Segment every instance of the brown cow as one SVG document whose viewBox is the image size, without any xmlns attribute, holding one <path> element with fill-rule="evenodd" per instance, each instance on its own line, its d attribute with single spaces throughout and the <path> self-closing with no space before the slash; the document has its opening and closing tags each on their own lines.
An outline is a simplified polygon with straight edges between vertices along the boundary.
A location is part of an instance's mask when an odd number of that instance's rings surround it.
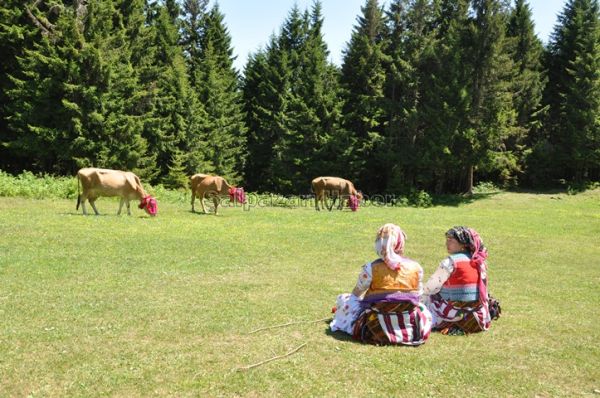
<svg viewBox="0 0 600 398">
<path fill-rule="evenodd" d="M 202 181 L 207 177 L 211 176 L 210 175 L 201 173 L 197 173 L 190 177 L 190 183 L 192 196 L 191 197 L 192 212 L 195 212 L 194 205 L 197 190 L 200 183 Z"/>
<path fill-rule="evenodd" d="M 130 206 L 130 200 L 135 199 L 140 200 L 139 208 L 143 208 L 150 216 L 155 216 L 157 212 L 157 207 L 156 200 L 145 192 L 138 176 L 131 172 L 125 171 L 95 168 L 82 168 L 77 172 L 78 184 L 78 192 L 80 183 L 83 192 L 78 195 L 76 210 L 82 205 L 83 214 L 87 215 L 85 201 L 88 200 L 96 215 L 100 215 L 94 203 L 98 197 L 119 196 L 121 197 L 118 213 L 116 214 L 120 215 L 124 203 L 126 204 L 128 215 L 131 215 Z"/>
<path fill-rule="evenodd" d="M 324 199 L 329 196 L 333 198 L 333 201 L 329 209 L 331 211 L 336 200 L 339 196 L 340 201 L 338 208 L 343 210 L 344 201 L 348 199 L 353 195 L 360 201 L 362 198 L 362 194 L 356 190 L 352 182 L 343 178 L 335 177 L 318 177 L 312 180 L 312 188 L 315 195 L 315 202 L 316 210 L 319 211 L 319 202 L 321 202 L 321 207 L 325 208 Z"/>
<path fill-rule="evenodd" d="M 207 198 L 212 199 L 215 207 L 215 216 L 217 214 L 220 197 L 227 196 L 232 200 L 235 200 L 241 203 L 245 203 L 245 195 L 242 188 L 237 188 L 229 184 L 223 177 L 217 176 L 213 176 L 202 174 L 196 174 L 190 178 L 192 189 L 192 195 L 191 200 L 192 212 L 195 212 L 194 203 L 197 196 L 200 200 L 203 213 L 207 214 L 204 204 L 204 199 Z"/>
</svg>

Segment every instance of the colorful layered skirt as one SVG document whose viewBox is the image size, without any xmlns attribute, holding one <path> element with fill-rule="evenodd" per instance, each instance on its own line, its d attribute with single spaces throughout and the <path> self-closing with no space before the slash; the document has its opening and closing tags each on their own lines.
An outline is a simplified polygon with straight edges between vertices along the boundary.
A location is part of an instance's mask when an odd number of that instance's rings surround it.
<svg viewBox="0 0 600 398">
<path fill-rule="evenodd" d="M 352 335 L 354 339 L 366 343 L 378 345 L 402 345 L 417 346 L 423 344 L 429 337 L 432 326 L 432 316 L 424 304 L 406 301 L 402 302 L 375 302 L 367 309 L 362 312 L 354 324 Z"/>
<path fill-rule="evenodd" d="M 450 328 L 457 328 L 465 333 L 475 333 L 487 330 L 489 329 L 491 321 L 488 302 L 482 303 L 478 301 L 464 302 L 447 300 L 437 294 L 429 297 L 426 304 L 433 317 L 433 330 L 442 331 L 446 332 Z"/>
</svg>

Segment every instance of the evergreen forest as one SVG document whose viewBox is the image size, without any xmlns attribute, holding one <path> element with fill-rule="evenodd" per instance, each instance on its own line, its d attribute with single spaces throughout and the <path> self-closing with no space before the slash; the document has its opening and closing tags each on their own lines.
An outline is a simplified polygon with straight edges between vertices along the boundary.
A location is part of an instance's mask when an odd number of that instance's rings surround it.
<svg viewBox="0 0 600 398">
<path fill-rule="evenodd" d="M 242 71 L 235 69 L 232 39 L 219 6 L 204 0 L 2 0 L 0 12 L 0 170 L 15 174 L 26 171 L 72 177 L 79 168 L 90 166 L 134 171 L 145 181 L 171 188 L 185 187 L 192 173 L 219 174 L 251 191 L 290 194 L 309 194 L 312 177 L 332 174 L 350 179 L 366 194 L 403 194 L 417 190 L 437 194 L 472 192 L 474 185 L 484 180 L 505 188 L 544 188 L 600 181 L 600 13 L 598 0 L 566 0 L 547 44 L 536 36 L 531 10 L 527 0 L 392 0 L 383 4 L 377 0 L 365 0 L 354 26 L 348 27 L 349 37 L 340 67 L 332 63 L 323 34 L 322 0 L 315 0 L 307 10 L 293 6 L 277 32 L 251 54 Z"/>
</svg>

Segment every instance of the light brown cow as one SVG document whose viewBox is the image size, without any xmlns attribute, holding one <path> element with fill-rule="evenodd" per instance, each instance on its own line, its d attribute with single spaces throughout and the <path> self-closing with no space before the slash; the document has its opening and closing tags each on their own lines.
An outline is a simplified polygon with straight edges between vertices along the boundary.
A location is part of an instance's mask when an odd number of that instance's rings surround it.
<svg viewBox="0 0 600 398">
<path fill-rule="evenodd" d="M 87 215 L 85 201 L 88 200 L 96 215 L 100 215 L 94 203 L 98 197 L 120 196 L 121 198 L 117 214 L 120 215 L 124 203 L 126 204 L 128 215 L 131 215 L 130 206 L 130 200 L 135 199 L 140 200 L 139 207 L 144 209 L 150 216 L 155 216 L 157 212 L 157 207 L 156 200 L 145 192 L 138 176 L 131 172 L 125 171 L 95 168 L 82 168 L 77 172 L 78 184 L 78 192 L 80 183 L 83 192 L 78 195 L 76 210 L 82 205 L 83 214 Z"/>
<path fill-rule="evenodd" d="M 210 175 L 201 173 L 197 173 L 190 177 L 191 195 L 191 200 L 192 212 L 195 212 L 194 205 L 197 190 L 200 183 L 202 181 L 207 177 L 211 176 Z"/>
<path fill-rule="evenodd" d="M 190 178 L 192 190 L 191 204 L 192 208 L 192 212 L 195 212 L 194 203 L 197 196 L 200 200 L 203 213 L 207 214 L 207 212 L 204 203 L 204 198 L 212 199 L 215 207 L 215 215 L 217 215 L 219 202 L 221 197 L 228 196 L 231 200 L 235 200 L 241 203 L 245 203 L 245 196 L 242 188 L 237 188 L 229 184 L 223 177 L 217 176 L 213 176 L 202 174 L 196 174 Z"/>
<path fill-rule="evenodd" d="M 316 210 L 320 211 L 319 202 L 321 202 L 321 207 L 326 209 L 324 201 L 328 197 L 334 198 L 328 210 L 332 210 L 335 200 L 339 198 L 340 202 L 338 206 L 340 210 L 342 209 L 346 200 L 352 195 L 356 196 L 359 202 L 362 198 L 362 194 L 356 190 L 352 182 L 343 178 L 335 177 L 318 177 L 312 180 L 312 188 L 315 195 L 315 204 Z"/>
</svg>

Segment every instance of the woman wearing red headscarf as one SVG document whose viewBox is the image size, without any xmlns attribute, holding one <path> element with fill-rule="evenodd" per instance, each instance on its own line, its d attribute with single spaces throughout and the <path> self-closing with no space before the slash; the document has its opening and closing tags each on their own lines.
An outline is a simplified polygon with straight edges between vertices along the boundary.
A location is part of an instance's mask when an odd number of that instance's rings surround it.
<svg viewBox="0 0 600 398">
<path fill-rule="evenodd" d="M 458 335 L 483 331 L 489 329 L 491 321 L 488 299 L 487 286 L 487 266 L 485 261 L 487 257 L 487 250 L 477 232 L 473 229 L 462 226 L 455 226 L 446 232 L 446 246 L 449 256 L 442 261 L 437 269 L 424 286 L 423 294 L 426 303 L 433 316 L 433 330 L 440 330 L 443 334 Z"/>
<path fill-rule="evenodd" d="M 378 230 L 375 242 L 375 250 L 379 258 L 364 265 L 352 294 L 343 294 L 338 296 L 335 315 L 330 325 L 332 331 L 342 331 L 352 335 L 356 340 L 376 344 L 389 344 L 418 345 L 423 344 L 428 337 L 431 329 L 431 315 L 424 304 L 420 303 L 423 271 L 418 262 L 403 256 L 406 235 L 396 224 L 386 224 Z"/>
</svg>

